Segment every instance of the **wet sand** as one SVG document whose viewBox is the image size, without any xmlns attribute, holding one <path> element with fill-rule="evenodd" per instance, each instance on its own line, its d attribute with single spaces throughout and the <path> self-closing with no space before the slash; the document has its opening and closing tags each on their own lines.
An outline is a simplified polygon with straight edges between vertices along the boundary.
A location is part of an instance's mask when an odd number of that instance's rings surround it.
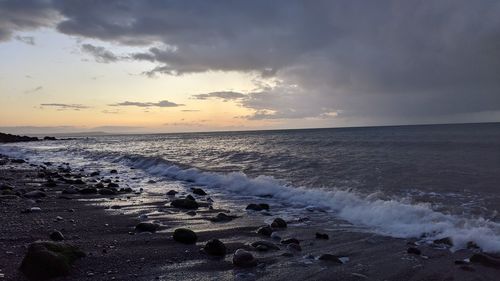
<svg viewBox="0 0 500 281">
<path fill-rule="evenodd" d="M 27 280 L 18 269 L 30 243 L 39 240 L 50 240 L 49 235 L 56 229 L 65 236 L 64 242 L 78 246 L 88 255 L 74 262 L 70 275 L 53 280 L 498 280 L 500 270 L 475 263 L 467 264 L 454 264 L 469 257 L 480 250 L 462 250 L 452 253 L 445 246 L 431 245 L 413 245 L 421 251 L 421 255 L 407 253 L 411 240 L 386 237 L 365 232 L 349 231 L 344 228 L 320 229 L 311 227 L 306 219 L 315 220 L 314 212 L 307 218 L 297 218 L 288 222 L 288 227 L 274 232 L 283 239 L 296 237 L 300 242 L 300 249 L 281 244 L 280 240 L 259 234 L 255 230 L 276 218 L 272 206 L 269 212 L 246 211 L 245 206 L 232 210 L 210 209 L 210 189 L 207 196 L 193 195 L 201 205 L 194 213 L 169 206 L 172 200 L 192 193 L 188 190 L 180 190 L 176 197 L 144 191 L 107 196 L 95 194 L 62 194 L 71 184 L 53 176 L 56 172 L 64 178 L 74 180 L 81 179 L 83 183 L 74 185 L 80 189 L 110 177 L 90 176 L 90 171 L 58 171 L 59 162 L 43 167 L 26 163 L 18 163 L 2 156 L 0 160 L 0 184 L 9 184 L 14 189 L 0 196 L 1 229 L 0 234 L 0 280 Z M 250 268 L 239 268 L 232 264 L 233 253 L 240 248 L 248 250 L 258 261 L 257 266 Z M 224 242 L 228 252 L 224 258 L 211 257 L 201 250 L 207 241 L 216 238 Z M 198 236 L 197 244 L 189 245 L 173 241 L 172 232 L 179 227 L 192 229 Z M 162 225 L 156 233 L 136 233 L 135 226 L 142 221 L 151 221 Z M 248 244 L 261 240 L 274 243 L 279 249 L 275 250 L 259 251 Z M 229 222 L 215 222 L 208 220 L 221 212 L 239 217 Z M 25 192 L 42 188 L 46 196 L 38 199 L 25 198 Z M 342 259 L 343 263 L 317 259 L 324 254 L 332 254 Z M 316 232 L 328 234 L 329 240 L 315 238 Z M 24 210 L 38 206 L 42 211 L 25 213 Z M 55 179 L 55 187 L 46 187 L 49 178 Z"/>
</svg>

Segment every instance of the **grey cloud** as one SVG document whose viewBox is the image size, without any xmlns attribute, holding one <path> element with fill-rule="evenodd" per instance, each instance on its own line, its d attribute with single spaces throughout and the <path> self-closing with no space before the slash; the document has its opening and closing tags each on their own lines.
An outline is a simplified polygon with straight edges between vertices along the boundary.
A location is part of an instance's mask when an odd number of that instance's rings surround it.
<svg viewBox="0 0 500 281">
<path fill-rule="evenodd" d="M 403 1 L 268 1 L 67 1 L 57 0 L 40 2 L 30 1 L 0 1 L 0 11 L 10 11 L 0 15 L 0 40 L 8 39 L 14 31 L 47 25 L 51 18 L 46 16 L 54 13 L 62 16 L 56 27 L 61 33 L 145 48 L 130 55 L 128 59 L 153 62 L 156 66 L 144 73 L 151 76 L 161 74 L 178 75 L 211 71 L 240 71 L 259 74 L 263 78 L 275 77 L 285 85 L 297 85 L 293 90 L 281 87 L 257 90 L 253 95 L 241 100 L 243 106 L 256 110 L 255 118 L 281 117 L 286 118 L 321 117 L 330 112 L 338 112 L 340 118 L 348 119 L 417 121 L 430 118 L 454 120 L 455 116 L 500 111 L 500 16 L 500 2 L 483 0 Z M 6 7 L 6 3 L 20 8 Z"/>
<path fill-rule="evenodd" d="M 56 108 L 59 110 L 78 110 L 90 108 L 91 107 L 80 104 L 72 104 L 54 103 L 43 103 L 45 104 L 40 104 L 41 107 L 51 107 Z"/>
<path fill-rule="evenodd" d="M 216 98 L 221 99 L 226 101 L 231 100 L 235 100 L 242 99 L 246 97 L 246 95 L 242 93 L 231 91 L 222 91 L 218 92 L 213 92 L 201 94 L 193 95 L 192 97 L 199 100 L 204 100 L 212 98 Z"/>
<path fill-rule="evenodd" d="M 184 106 L 184 104 L 179 104 L 165 100 L 161 100 L 163 101 L 155 102 L 133 102 L 127 101 L 114 104 L 110 104 L 109 106 L 126 106 L 145 107 L 143 108 L 152 107 L 175 107 Z"/>
<path fill-rule="evenodd" d="M 80 47 L 82 51 L 89 54 L 93 56 L 96 61 L 102 63 L 106 63 L 115 62 L 119 59 L 115 54 L 108 50 L 103 47 L 91 45 L 92 44 L 84 44 Z"/>
<path fill-rule="evenodd" d="M 31 45 L 35 45 L 35 40 L 33 36 L 22 36 L 16 35 L 18 36 L 13 37 L 17 40 L 26 44 Z"/>
</svg>

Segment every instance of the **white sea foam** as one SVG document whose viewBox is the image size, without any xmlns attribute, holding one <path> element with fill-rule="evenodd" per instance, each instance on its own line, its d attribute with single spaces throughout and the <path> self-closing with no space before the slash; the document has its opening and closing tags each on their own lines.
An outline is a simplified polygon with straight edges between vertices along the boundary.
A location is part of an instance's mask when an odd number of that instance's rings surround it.
<svg viewBox="0 0 500 281">
<path fill-rule="evenodd" d="M 298 207 L 314 206 L 332 211 L 337 216 L 354 224 L 368 227 L 377 233 L 394 237 L 404 238 L 419 237 L 425 233 L 429 241 L 444 237 L 451 237 L 454 243 L 454 249 L 464 248 L 468 241 L 473 241 L 486 251 L 500 252 L 500 224 L 480 218 L 465 218 L 435 211 L 429 204 L 412 204 L 403 200 L 383 200 L 374 195 L 365 196 L 352 191 L 334 189 L 329 190 L 291 186 L 272 177 L 262 176 L 251 178 L 242 173 L 219 173 L 202 171 L 195 168 L 183 168 L 159 158 L 155 158 L 139 156 L 120 156 L 116 153 L 106 154 L 91 152 L 86 152 L 93 160 L 116 162 L 143 170 L 155 176 L 161 176 L 184 181 L 231 193 L 248 196 L 271 196 L 276 200 Z M 22 152 L 17 148 L 0 147 L 0 152 L 15 157 L 23 157 L 27 154 L 26 150 Z"/>
</svg>

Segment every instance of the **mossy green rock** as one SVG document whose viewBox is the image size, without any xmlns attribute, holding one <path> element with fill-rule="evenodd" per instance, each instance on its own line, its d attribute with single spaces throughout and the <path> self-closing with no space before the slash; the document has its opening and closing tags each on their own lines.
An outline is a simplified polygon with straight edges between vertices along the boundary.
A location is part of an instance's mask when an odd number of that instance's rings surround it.
<svg viewBox="0 0 500 281">
<path fill-rule="evenodd" d="M 71 264 L 76 260 L 85 256 L 85 253 L 75 246 L 67 244 L 50 242 L 36 242 L 31 244 L 30 245 L 26 255 L 21 263 L 20 270 L 31 280 L 46 280 L 52 278 L 69 275 Z"/>
</svg>

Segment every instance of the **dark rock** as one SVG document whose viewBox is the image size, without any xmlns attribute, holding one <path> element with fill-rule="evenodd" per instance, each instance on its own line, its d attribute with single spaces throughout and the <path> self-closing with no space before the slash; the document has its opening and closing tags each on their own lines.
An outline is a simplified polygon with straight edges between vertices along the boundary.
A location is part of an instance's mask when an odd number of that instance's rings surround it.
<svg viewBox="0 0 500 281">
<path fill-rule="evenodd" d="M 256 260 L 251 253 L 248 252 L 242 249 L 238 249 L 235 253 L 233 257 L 233 265 L 237 266 L 238 267 L 253 267 L 257 265 L 257 261 Z"/>
<path fill-rule="evenodd" d="M 175 196 L 178 192 L 174 190 L 169 190 L 166 194 L 166 195 L 171 196 Z"/>
<path fill-rule="evenodd" d="M 117 174 L 117 170 L 116 169 L 112 169 L 111 171 L 110 169 L 110 174 Z"/>
<path fill-rule="evenodd" d="M 467 249 L 480 249 L 480 248 L 475 242 L 471 241 L 468 241 L 466 245 Z"/>
<path fill-rule="evenodd" d="M 195 216 L 197 214 L 196 211 L 189 211 L 185 213 L 190 216 Z"/>
<path fill-rule="evenodd" d="M 187 195 L 185 199 L 186 199 L 190 200 L 195 201 L 195 198 L 191 195 Z"/>
<path fill-rule="evenodd" d="M 71 266 L 74 261 L 85 256 L 85 254 L 76 247 L 71 245 L 48 242 L 35 242 L 30 245 L 26 254 L 21 264 L 20 269 L 30 280 L 46 280 L 52 278 L 63 276 L 67 276 L 70 272 Z"/>
<path fill-rule="evenodd" d="M 82 185 L 86 183 L 84 181 L 80 179 L 77 179 L 73 181 L 73 184 Z"/>
<path fill-rule="evenodd" d="M 103 189 L 99 189 L 98 193 L 101 195 L 115 195 L 117 194 L 116 190 L 108 188 L 101 188 Z"/>
<path fill-rule="evenodd" d="M 260 211 L 265 210 L 269 210 L 269 205 L 264 203 L 258 204 L 251 203 L 253 204 L 249 204 L 246 208 L 248 210 Z"/>
<path fill-rule="evenodd" d="M 13 187 L 11 185 L 7 184 L 1 184 L 0 186 L 0 190 L 4 191 L 5 190 L 13 190 Z"/>
<path fill-rule="evenodd" d="M 101 181 L 104 183 L 111 183 L 111 179 L 107 178 L 109 179 L 105 179 Z"/>
<path fill-rule="evenodd" d="M 500 259 L 481 253 L 477 253 L 479 254 L 475 254 L 470 257 L 470 261 L 473 263 L 477 263 L 480 264 L 484 266 L 491 267 L 495 268 L 500 269 Z"/>
<path fill-rule="evenodd" d="M 191 209 L 197 209 L 199 206 L 197 202 L 193 200 L 185 199 L 176 199 L 171 202 L 171 206 L 176 207 L 174 208 Z"/>
<path fill-rule="evenodd" d="M 191 189 L 193 193 L 193 194 L 200 195 L 205 196 L 203 195 L 207 195 L 207 194 L 203 189 L 199 188 L 193 188 Z"/>
<path fill-rule="evenodd" d="M 27 162 L 26 161 L 22 159 L 11 159 L 11 161 L 10 159 L 11 163 L 20 164 Z"/>
<path fill-rule="evenodd" d="M 100 174 L 100 172 L 99 171 L 95 171 L 91 173 L 90 176 L 93 177 L 101 175 Z"/>
<path fill-rule="evenodd" d="M 46 136 L 42 139 L 44 140 L 48 140 L 51 141 L 58 140 L 54 137 Z"/>
<path fill-rule="evenodd" d="M 281 218 L 277 218 L 272 222 L 271 227 L 276 228 L 286 228 L 287 226 L 287 225 L 286 221 Z"/>
<path fill-rule="evenodd" d="M 80 189 L 79 192 L 81 194 L 97 194 L 97 189 L 92 187 L 88 187 L 86 188 Z"/>
<path fill-rule="evenodd" d="M 433 241 L 434 244 L 438 244 L 439 246 L 439 244 L 449 246 L 451 246 L 449 247 L 453 246 L 453 243 L 450 237 L 444 237 L 446 238 L 437 239 Z"/>
<path fill-rule="evenodd" d="M 328 234 L 316 232 L 315 237 L 316 235 L 316 239 L 322 239 L 327 240 L 329 239 L 329 235 Z"/>
<path fill-rule="evenodd" d="M 299 244 L 293 243 L 289 243 L 291 244 L 287 244 L 287 250 L 300 251 L 302 250 L 301 246 Z"/>
<path fill-rule="evenodd" d="M 281 240 L 281 244 L 289 244 L 293 243 L 296 244 L 300 244 L 300 241 L 298 239 L 292 238 L 287 238 L 289 239 L 285 239 Z"/>
<path fill-rule="evenodd" d="M 35 190 L 36 191 L 31 191 L 24 194 L 24 197 L 34 199 L 45 197 L 46 197 L 46 195 L 45 193 L 41 191 Z"/>
<path fill-rule="evenodd" d="M 215 217 L 210 219 L 210 221 L 215 222 L 228 222 L 232 220 L 238 216 L 234 216 L 228 215 L 224 213 L 218 213 Z"/>
<path fill-rule="evenodd" d="M 260 241 L 252 242 L 250 245 L 255 248 L 261 247 L 261 250 L 265 250 L 263 249 L 264 247 L 266 251 L 267 250 L 271 249 L 274 250 L 279 250 L 280 248 L 275 244 L 274 243 L 262 240 L 263 241 Z"/>
<path fill-rule="evenodd" d="M 141 222 L 135 226 L 135 231 L 138 232 L 149 232 L 153 233 L 157 231 L 159 228 L 161 226 L 155 223 Z"/>
<path fill-rule="evenodd" d="M 123 207 L 119 205 L 113 205 L 109 208 L 114 209 L 120 209 Z"/>
<path fill-rule="evenodd" d="M 153 180 L 150 180 L 146 183 L 150 184 L 154 184 L 157 182 Z"/>
<path fill-rule="evenodd" d="M 417 248 L 413 247 L 409 247 L 407 250 L 407 253 L 410 254 L 421 255 L 421 251 Z"/>
<path fill-rule="evenodd" d="M 264 226 L 260 227 L 257 231 L 257 233 L 263 235 L 268 236 L 270 237 L 273 231 L 273 229 L 269 226 Z"/>
<path fill-rule="evenodd" d="M 344 263 L 336 256 L 331 254 L 323 254 L 317 259 L 324 261 L 328 261 L 340 264 Z"/>
<path fill-rule="evenodd" d="M 191 230 L 183 228 L 179 228 L 175 230 L 173 234 L 173 239 L 178 242 L 186 244 L 192 244 L 196 243 L 197 239 L 197 237 L 196 233 Z"/>
<path fill-rule="evenodd" d="M 217 239 L 212 239 L 207 242 L 204 248 L 204 250 L 207 254 L 215 256 L 224 256 L 226 253 L 226 247 L 224 244 L 224 243 Z"/>
<path fill-rule="evenodd" d="M 62 194 L 75 194 L 79 193 L 79 190 L 73 187 L 69 187 L 65 189 L 62 192 Z"/>
<path fill-rule="evenodd" d="M 107 187 L 110 188 L 119 188 L 119 185 L 116 183 L 111 182 L 109 183 L 108 183 Z"/>
<path fill-rule="evenodd" d="M 129 187 L 125 188 L 120 188 L 120 192 L 125 193 L 129 193 L 133 192 L 133 189 Z"/>
<path fill-rule="evenodd" d="M 56 241 L 60 241 L 64 240 L 64 238 L 63 234 L 59 231 L 55 230 L 57 231 L 53 231 L 50 235 L 51 236 L 49 236 L 51 240 Z"/>
</svg>

